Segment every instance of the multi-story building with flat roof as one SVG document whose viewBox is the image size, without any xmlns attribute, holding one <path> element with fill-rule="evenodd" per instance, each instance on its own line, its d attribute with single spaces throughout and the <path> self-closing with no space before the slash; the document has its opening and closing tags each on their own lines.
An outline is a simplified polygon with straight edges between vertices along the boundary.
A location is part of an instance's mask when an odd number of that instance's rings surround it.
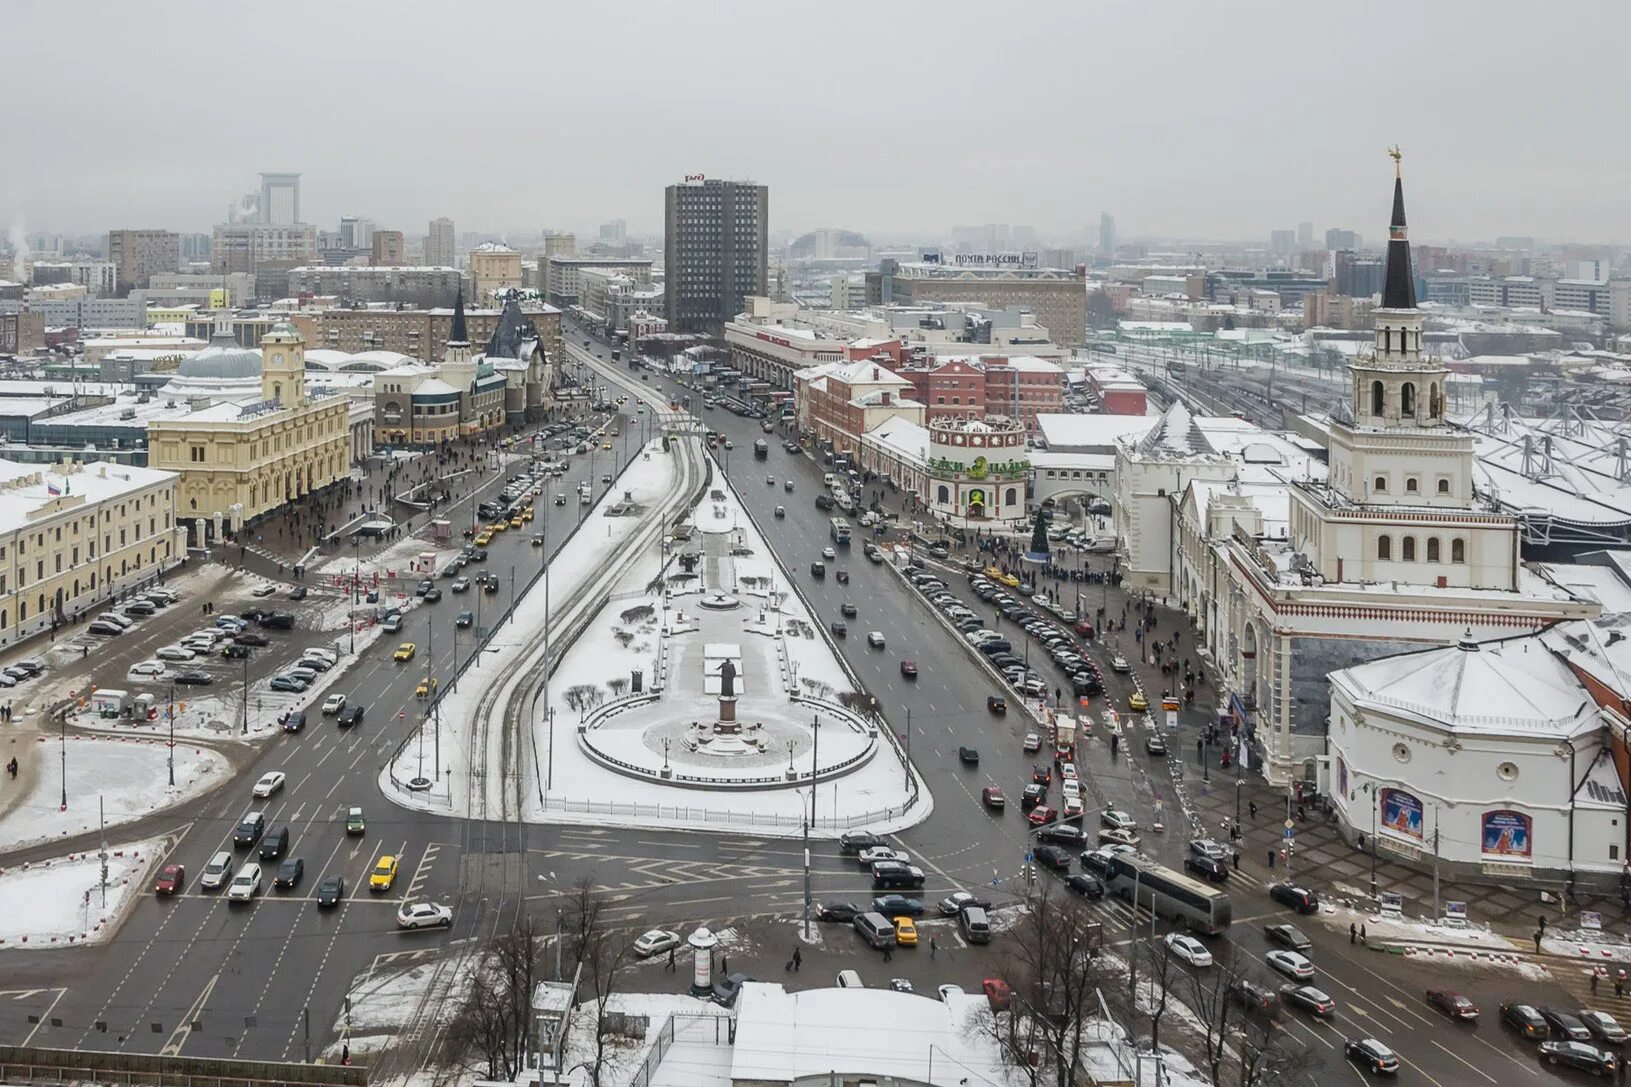
<svg viewBox="0 0 1631 1087">
<path fill-rule="evenodd" d="M 539 285 L 547 303 L 564 308 L 581 304 L 583 291 L 582 275 L 587 271 L 626 275 L 637 287 L 649 287 L 652 282 L 652 261 L 648 259 L 619 259 L 552 255 L 547 255 L 539 259 Z"/>
<path fill-rule="evenodd" d="M 316 265 L 294 268 L 289 273 L 289 291 L 296 296 L 315 296 L 334 295 L 348 302 L 396 302 L 418 307 L 449 306 L 465 288 L 465 276 L 452 266 L 337 266 Z"/>
<path fill-rule="evenodd" d="M 262 262 L 295 261 L 301 263 L 313 263 L 318 256 L 316 227 L 309 224 L 240 223 L 218 224 L 214 229 L 211 255 L 212 269 L 215 273 L 259 272 Z"/>
<path fill-rule="evenodd" d="M 430 221 L 425 244 L 424 261 L 427 266 L 456 266 L 455 226 L 450 218 L 440 217 Z"/>
<path fill-rule="evenodd" d="M 185 557 L 185 537 L 177 526 L 177 473 L 123 464 L 70 462 L 45 466 L 0 460 L 0 648 L 69 622 L 111 599 L 116 593 L 152 579 Z"/>
<path fill-rule="evenodd" d="M 110 231 L 108 237 L 108 259 L 116 268 L 116 291 L 122 298 L 132 290 L 146 288 L 154 274 L 178 271 L 180 261 L 180 236 L 166 230 L 142 230 L 122 229 Z"/>
<path fill-rule="evenodd" d="M 665 189 L 665 266 L 666 312 L 671 330 L 679 333 L 717 332 L 741 310 L 746 296 L 768 294 L 768 187 L 750 182 L 723 181 L 695 176 Z"/>
<path fill-rule="evenodd" d="M 377 267 L 392 267 L 404 265 L 405 240 L 402 231 L 374 230 L 371 239 L 371 264 Z"/>
<path fill-rule="evenodd" d="M 477 308 L 487 305 L 496 292 L 523 287 L 522 260 L 518 251 L 500 242 L 486 242 L 470 250 L 468 256 L 468 270 L 473 286 L 473 297 Z"/>
<path fill-rule="evenodd" d="M 886 301 L 916 303 L 974 303 L 998 308 L 1017 307 L 1031 310 L 1057 343 L 1068 346 L 1086 342 L 1086 278 L 1072 271 L 1001 264 L 949 263 L 938 260 L 894 264 L 884 291 Z"/>
</svg>

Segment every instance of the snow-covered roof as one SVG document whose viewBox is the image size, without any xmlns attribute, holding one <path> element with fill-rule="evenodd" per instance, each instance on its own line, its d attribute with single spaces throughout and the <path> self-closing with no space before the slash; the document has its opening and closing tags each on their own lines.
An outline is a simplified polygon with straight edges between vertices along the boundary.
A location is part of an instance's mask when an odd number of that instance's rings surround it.
<svg viewBox="0 0 1631 1087">
<path fill-rule="evenodd" d="M 1052 414 L 1044 413 L 1037 416 L 1038 425 L 1049 448 L 1055 451 L 1078 448 L 1087 450 L 1112 451 L 1117 437 L 1144 435 L 1158 422 L 1157 417 L 1102 414 Z"/>
<path fill-rule="evenodd" d="M 65 469 L 60 464 L 36 464 L 0 459 L 0 523 L 12 527 L 26 525 L 51 505 L 58 503 L 83 511 L 83 503 L 95 504 L 137 492 L 159 483 L 178 479 L 177 473 L 147 467 L 99 462 Z M 61 493 L 56 495 L 49 493 L 53 487 Z"/>
<path fill-rule="evenodd" d="M 920 464 L 926 461 L 930 435 L 927 428 L 903 416 L 893 416 L 863 435 L 862 444 L 872 444 Z"/>
<path fill-rule="evenodd" d="M 1478 733 L 1563 738 L 1596 727 L 1596 704 L 1575 674 L 1537 638 L 1527 636 L 1480 644 L 1467 639 L 1455 646 L 1384 658 L 1331 673 L 1331 683 L 1345 690 L 1359 707 L 1369 706 L 1408 714 L 1423 723 L 1454 733 Z"/>
<path fill-rule="evenodd" d="M 997 1085 L 1018 1081 L 1018 1072 L 1003 1061 L 990 1032 L 979 1027 L 978 1018 L 990 1014 L 985 997 L 951 993 L 945 1001 L 880 988 L 787 990 L 777 983 L 748 983 L 739 996 L 730 1079 L 735 1082 L 791 1083 L 805 1078 L 887 1078 L 942 1087 L 959 1087 L 964 1084 Z"/>
</svg>

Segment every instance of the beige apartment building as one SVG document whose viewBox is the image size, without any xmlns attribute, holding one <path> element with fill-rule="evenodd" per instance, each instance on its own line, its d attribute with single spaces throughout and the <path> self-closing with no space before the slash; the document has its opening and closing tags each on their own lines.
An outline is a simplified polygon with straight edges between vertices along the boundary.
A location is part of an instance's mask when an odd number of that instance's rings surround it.
<svg viewBox="0 0 1631 1087">
<path fill-rule="evenodd" d="M 149 465 L 180 474 L 175 507 L 195 546 L 237 530 L 247 522 L 348 477 L 351 445 L 349 398 L 343 392 L 311 397 L 305 386 L 304 341 L 294 327 L 284 324 L 262 338 L 260 349 L 261 394 L 258 400 L 224 401 L 178 417 L 153 421 L 148 427 Z M 218 368 L 235 371 L 249 360 L 219 358 Z"/>
<path fill-rule="evenodd" d="M 480 308 L 491 300 L 493 291 L 523 287 L 521 254 L 516 250 L 497 242 L 486 242 L 468 252 L 468 271 L 473 284 L 475 304 Z"/>
<path fill-rule="evenodd" d="M 1019 307 L 1031 310 L 1055 343 L 1070 347 L 1086 342 L 1086 281 L 1073 271 L 1037 268 L 993 267 L 977 265 L 948 265 L 935 262 L 902 263 L 891 278 L 894 303 L 976 303 L 998 308 Z"/>
<path fill-rule="evenodd" d="M 115 266 L 116 292 L 122 298 L 133 289 L 147 289 L 154 274 L 177 272 L 180 260 L 180 235 L 169 231 L 161 230 L 120 229 L 108 233 L 108 261 Z"/>
<path fill-rule="evenodd" d="M 176 473 L 155 469 L 106 463 L 39 465 L 0 460 L 0 649 L 98 608 L 113 593 L 150 581 L 185 557 L 185 537 L 176 524 Z"/>
<path fill-rule="evenodd" d="M 424 361 L 436 360 L 452 335 L 454 309 L 448 306 L 431 309 L 402 310 L 382 309 L 331 309 L 308 314 L 292 314 L 290 319 L 313 346 L 352 353 L 376 350 L 390 351 Z M 538 331 L 547 358 L 552 361 L 561 357 L 561 311 L 556 307 L 535 302 L 522 302 L 521 311 Z M 503 308 L 476 308 L 464 310 L 471 343 L 484 344 L 500 324 Z"/>
</svg>

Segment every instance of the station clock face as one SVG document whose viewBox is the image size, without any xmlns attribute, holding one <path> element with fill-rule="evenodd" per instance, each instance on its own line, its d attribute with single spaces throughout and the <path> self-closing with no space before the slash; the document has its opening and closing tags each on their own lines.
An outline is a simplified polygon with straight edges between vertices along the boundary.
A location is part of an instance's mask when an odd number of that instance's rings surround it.
<svg viewBox="0 0 1631 1087">
<path fill-rule="evenodd" d="M 281 366 L 285 361 L 285 357 L 281 352 L 273 354 L 272 358 L 273 364 Z"/>
</svg>

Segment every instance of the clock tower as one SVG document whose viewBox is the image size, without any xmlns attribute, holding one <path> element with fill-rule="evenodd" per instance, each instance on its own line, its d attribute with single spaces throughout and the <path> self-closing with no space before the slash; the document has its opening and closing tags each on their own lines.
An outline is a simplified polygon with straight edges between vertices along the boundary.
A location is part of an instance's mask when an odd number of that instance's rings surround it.
<svg viewBox="0 0 1631 1087">
<path fill-rule="evenodd" d="M 264 400 L 280 402 L 284 407 L 300 406 L 306 400 L 304 353 L 304 339 L 288 321 L 277 323 L 261 340 L 262 364 L 262 396 Z"/>
</svg>

